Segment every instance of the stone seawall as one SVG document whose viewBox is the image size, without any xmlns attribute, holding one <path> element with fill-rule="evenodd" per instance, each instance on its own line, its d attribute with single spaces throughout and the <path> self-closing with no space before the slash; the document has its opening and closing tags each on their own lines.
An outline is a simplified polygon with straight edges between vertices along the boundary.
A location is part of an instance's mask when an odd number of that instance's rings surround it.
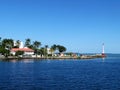
<svg viewBox="0 0 120 90">
<path fill-rule="evenodd" d="M 0 57 L 1 60 L 11 60 L 16 59 L 14 60 L 27 59 L 89 59 L 102 58 L 106 57 L 107 56 L 103 56 L 100 54 L 98 55 L 82 55 L 78 57 L 79 56 L 71 57 L 73 56 L 69 56 L 65 57 L 67 56 L 57 57 L 22 57 L 10 56 L 6 58 L 7 57 Z"/>
</svg>

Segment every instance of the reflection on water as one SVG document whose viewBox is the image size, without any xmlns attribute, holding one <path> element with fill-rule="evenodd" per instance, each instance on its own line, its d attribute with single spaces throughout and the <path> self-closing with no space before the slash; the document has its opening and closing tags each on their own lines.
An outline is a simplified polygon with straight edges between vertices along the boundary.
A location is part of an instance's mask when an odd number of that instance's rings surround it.
<svg viewBox="0 0 120 90">
<path fill-rule="evenodd" d="M 27 59 L 22 61 L 24 63 L 34 63 L 34 60 L 31 60 Z"/>
<path fill-rule="evenodd" d="M 105 58 L 102 58 L 102 62 L 105 62 Z"/>
</svg>

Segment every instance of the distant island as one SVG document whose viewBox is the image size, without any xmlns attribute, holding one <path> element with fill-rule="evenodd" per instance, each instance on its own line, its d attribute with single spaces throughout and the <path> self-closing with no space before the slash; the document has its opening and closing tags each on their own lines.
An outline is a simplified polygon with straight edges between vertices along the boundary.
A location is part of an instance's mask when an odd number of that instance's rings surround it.
<svg viewBox="0 0 120 90">
<path fill-rule="evenodd" d="M 31 41 L 31 39 L 29 38 L 25 39 L 25 45 L 22 41 L 18 40 L 14 41 L 16 40 L 5 38 L 6 39 L 2 39 L 0 36 L 0 58 L 3 59 L 25 59 L 23 58 L 32 59 L 36 58 L 41 59 L 86 59 L 97 58 L 101 58 L 107 56 L 104 53 L 104 48 L 103 46 L 103 50 L 102 54 L 88 55 L 84 55 L 77 53 L 70 52 L 66 52 L 66 50 L 67 50 L 65 46 L 61 45 L 59 45 L 53 44 L 50 48 L 49 45 L 44 45 L 44 47 L 41 47 L 41 45 L 42 45 L 40 41 Z"/>
</svg>

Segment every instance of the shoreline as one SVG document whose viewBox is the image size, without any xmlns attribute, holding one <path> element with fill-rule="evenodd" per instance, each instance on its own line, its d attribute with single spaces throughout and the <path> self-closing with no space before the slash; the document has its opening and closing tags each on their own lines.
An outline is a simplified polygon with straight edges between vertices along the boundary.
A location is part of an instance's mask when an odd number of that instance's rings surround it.
<svg viewBox="0 0 120 90">
<path fill-rule="evenodd" d="M 85 59 L 92 59 L 101 58 L 105 58 L 106 56 L 107 55 L 103 56 L 102 54 L 98 55 L 84 55 L 73 57 L 72 56 L 66 57 L 16 57 L 12 56 L 6 57 L 0 57 L 1 60 L 15 60 L 28 59 L 36 59 L 45 60 L 50 59 L 50 60 L 63 59 L 63 60 L 66 59 L 74 59 L 78 60 Z"/>
</svg>

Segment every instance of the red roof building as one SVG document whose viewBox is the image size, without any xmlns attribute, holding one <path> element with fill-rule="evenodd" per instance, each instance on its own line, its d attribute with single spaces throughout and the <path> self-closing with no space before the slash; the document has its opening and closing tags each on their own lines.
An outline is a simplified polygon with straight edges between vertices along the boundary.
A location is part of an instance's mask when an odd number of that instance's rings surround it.
<svg viewBox="0 0 120 90">
<path fill-rule="evenodd" d="M 12 48 L 11 50 L 11 54 L 16 55 L 14 54 L 18 51 L 23 51 L 25 55 L 33 55 L 34 54 L 34 50 L 33 50 L 29 48 L 26 47 L 22 48 Z"/>
</svg>

